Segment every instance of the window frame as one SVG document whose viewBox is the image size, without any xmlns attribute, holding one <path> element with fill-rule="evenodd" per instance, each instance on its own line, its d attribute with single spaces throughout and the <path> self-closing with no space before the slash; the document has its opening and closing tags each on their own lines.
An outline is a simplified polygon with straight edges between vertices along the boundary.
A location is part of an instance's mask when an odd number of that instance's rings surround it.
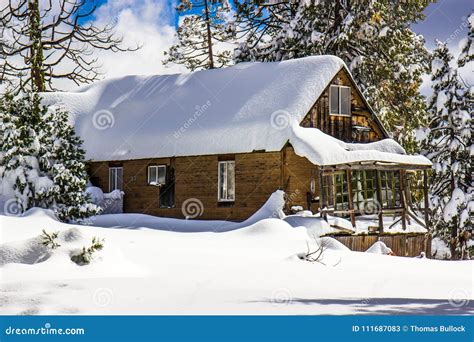
<svg viewBox="0 0 474 342">
<path fill-rule="evenodd" d="M 231 203 L 235 202 L 235 196 L 236 198 L 235 190 L 236 192 L 235 173 L 235 160 L 221 160 L 223 161 L 218 161 L 218 181 L 217 198 L 218 202 L 223 203 Z M 228 184 L 227 180 L 228 174 L 228 170 L 227 165 L 229 164 L 233 164 L 234 166 L 234 179 L 233 183 L 234 187 L 233 191 L 234 195 L 232 199 L 229 199 L 227 194 L 226 198 L 221 198 L 221 172 L 220 172 L 222 164 L 226 165 L 224 176 L 224 180 L 225 184 Z M 228 189 L 226 191 L 228 194 Z"/>
<path fill-rule="evenodd" d="M 112 167 L 109 167 L 109 191 L 110 192 L 117 190 L 123 191 L 123 168 L 122 166 L 114 167 L 116 166 Z M 122 183 L 119 188 L 118 185 L 117 187 L 118 183 L 117 170 L 121 170 L 121 179 Z M 115 170 L 114 176 L 115 174 L 114 185 L 114 189 L 112 189 L 112 179 L 111 174 L 112 170 Z"/>
<path fill-rule="evenodd" d="M 350 86 L 340 85 L 330 85 L 329 90 L 329 99 L 328 103 L 329 105 L 329 114 L 333 116 L 336 116 L 351 117 L 351 88 Z M 341 102 L 342 104 L 341 98 L 342 100 L 341 93 L 341 89 L 343 89 L 344 88 L 349 89 L 349 99 L 348 97 L 349 112 L 350 113 L 346 114 L 341 113 Z M 338 97 L 338 113 L 333 113 L 332 110 L 331 106 L 332 102 L 332 97 L 333 89 L 337 87 Z"/>
<path fill-rule="evenodd" d="M 158 186 L 165 185 L 166 183 L 166 178 L 167 166 L 163 164 L 159 164 L 161 165 L 148 165 L 147 172 L 147 185 L 152 186 Z M 151 184 L 150 179 L 150 170 L 151 168 L 155 168 L 157 169 L 156 174 L 157 179 L 156 180 L 156 184 Z M 162 183 L 159 182 L 159 170 L 160 168 L 164 168 L 164 182 Z"/>
</svg>

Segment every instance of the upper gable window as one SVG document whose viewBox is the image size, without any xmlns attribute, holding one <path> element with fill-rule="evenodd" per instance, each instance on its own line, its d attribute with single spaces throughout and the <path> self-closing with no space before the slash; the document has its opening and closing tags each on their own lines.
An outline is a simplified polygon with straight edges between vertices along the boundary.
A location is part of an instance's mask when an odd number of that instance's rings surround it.
<svg viewBox="0 0 474 342">
<path fill-rule="evenodd" d="M 329 93 L 330 93 L 330 115 L 338 115 L 351 116 L 351 101 L 350 97 L 351 93 L 350 87 L 346 86 L 331 85 Z"/>
</svg>

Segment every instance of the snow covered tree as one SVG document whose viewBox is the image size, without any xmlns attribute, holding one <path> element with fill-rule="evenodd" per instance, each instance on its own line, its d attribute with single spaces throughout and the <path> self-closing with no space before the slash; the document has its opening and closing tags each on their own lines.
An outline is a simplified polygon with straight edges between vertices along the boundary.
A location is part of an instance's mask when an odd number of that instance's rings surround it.
<svg viewBox="0 0 474 342">
<path fill-rule="evenodd" d="M 230 11 L 230 6 L 227 0 L 203 0 L 199 1 L 191 0 L 180 0 L 177 9 L 180 15 L 179 26 L 177 32 L 177 38 L 178 42 L 169 49 L 164 55 L 168 57 L 162 62 L 166 65 L 171 63 L 182 64 L 188 69 L 192 71 L 200 69 L 209 69 L 222 67 L 228 65 L 231 61 L 231 50 L 224 46 L 232 41 L 232 30 L 229 29 L 226 24 Z"/>
<path fill-rule="evenodd" d="M 99 66 L 98 61 L 94 54 L 94 50 L 128 51 L 137 49 L 122 48 L 122 39 L 115 36 L 115 26 L 111 24 L 99 28 L 87 20 L 96 10 L 96 3 L 85 0 L 62 0 L 50 1 L 28 0 L 7 0 L 2 3 L 0 10 L 0 36 L 6 37 L 7 44 L 0 44 L 0 74 L 2 79 L 9 78 L 19 89 L 41 92 L 54 89 L 53 80 L 58 79 L 70 80 L 76 84 L 89 83 L 99 78 Z"/>
<path fill-rule="evenodd" d="M 419 91 L 422 75 L 427 69 L 430 55 L 425 48 L 423 37 L 415 35 L 410 28 L 411 24 L 423 18 L 423 9 L 429 4 L 430 0 L 404 1 L 377 0 L 297 1 L 292 0 L 280 1 L 247 1 L 237 1 L 235 32 L 238 41 L 242 41 L 235 54 L 237 61 L 276 61 L 313 55 L 330 54 L 338 56 L 346 62 L 364 94 L 394 137 L 410 152 L 417 149 L 413 130 L 427 123 L 425 102 Z"/>
<path fill-rule="evenodd" d="M 472 157 L 473 149 L 471 133 L 471 115 L 473 111 L 472 90 L 466 89 L 460 81 L 455 67 L 449 66 L 453 58 L 445 43 L 437 42 L 437 47 L 433 53 L 433 58 L 431 64 L 433 94 L 429 104 L 429 115 L 430 123 L 423 144 L 423 152 L 433 163 L 433 170 L 430 190 L 432 218 L 431 222 L 436 235 L 445 240 L 450 246 L 452 259 L 457 257 L 459 246 L 459 236 L 463 231 L 472 229 L 472 223 L 471 219 L 474 209 L 472 175 Z"/>
<path fill-rule="evenodd" d="M 458 59 L 458 63 L 459 67 L 463 67 L 470 62 L 474 61 L 474 46 L 472 42 L 474 37 L 474 13 L 471 13 L 467 19 L 468 23 L 468 36 L 460 42 L 461 49 L 461 53 Z"/>
<path fill-rule="evenodd" d="M 56 107 L 48 108 L 42 105 L 40 96 L 32 92 L 15 97 L 7 95 L 0 99 L 0 177 L 2 186 L 1 191 L 2 196 L 16 199 L 20 213 L 32 207 L 40 207 L 53 209 L 61 220 L 82 219 L 98 213 L 99 208 L 90 203 L 84 192 L 86 187 L 87 177 L 84 160 L 84 151 L 80 148 L 81 140 L 75 135 L 72 127 L 68 122 L 68 116 L 66 112 Z"/>
</svg>

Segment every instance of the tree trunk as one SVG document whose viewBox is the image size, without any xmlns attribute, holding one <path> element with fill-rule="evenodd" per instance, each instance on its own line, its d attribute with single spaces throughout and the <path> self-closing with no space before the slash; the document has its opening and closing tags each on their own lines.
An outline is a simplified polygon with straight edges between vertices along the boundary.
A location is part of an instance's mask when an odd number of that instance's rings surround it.
<svg viewBox="0 0 474 342">
<path fill-rule="evenodd" d="M 206 21 L 207 37 L 208 50 L 209 64 L 209 69 L 213 69 L 214 67 L 212 44 L 211 27 L 210 20 L 208 4 L 208 0 L 204 0 L 205 12 Z"/>
<path fill-rule="evenodd" d="M 30 64 L 32 88 L 33 92 L 45 92 L 45 82 L 43 66 L 43 50 L 42 41 L 41 18 L 38 0 L 31 0 L 28 4 L 29 15 L 30 45 Z"/>
</svg>

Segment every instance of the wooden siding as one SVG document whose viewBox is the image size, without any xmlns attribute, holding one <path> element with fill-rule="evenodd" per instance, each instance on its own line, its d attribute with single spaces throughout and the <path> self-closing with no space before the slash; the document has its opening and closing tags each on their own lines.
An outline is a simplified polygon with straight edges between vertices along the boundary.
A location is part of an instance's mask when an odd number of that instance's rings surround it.
<svg viewBox="0 0 474 342">
<path fill-rule="evenodd" d="M 123 166 L 124 213 L 142 213 L 159 216 L 184 218 L 181 208 L 184 201 L 190 198 L 195 198 L 203 203 L 203 212 L 199 219 L 243 220 L 247 218 L 260 208 L 274 191 L 282 187 L 281 168 L 281 152 L 260 152 L 258 153 L 238 154 L 230 156 L 200 156 L 134 160 L 118 162 L 94 162 L 89 165 L 89 171 L 94 184 L 100 187 L 103 191 L 108 192 L 108 166 Z M 149 165 L 162 165 L 173 166 L 175 171 L 175 204 L 173 208 L 160 208 L 159 197 L 160 188 L 147 184 L 147 169 Z M 217 199 L 218 183 L 218 160 L 230 158 L 235 159 L 235 170 L 236 198 L 233 204 L 220 205 Z"/>
<path fill-rule="evenodd" d="M 383 137 L 383 133 L 374 120 L 369 110 L 354 84 L 345 70 L 343 68 L 333 79 L 313 106 L 308 114 L 303 120 L 301 124 L 304 127 L 314 127 L 338 139 L 348 142 L 369 142 L 379 140 Z M 347 116 L 329 115 L 329 91 L 330 85 L 338 85 L 349 86 L 351 89 L 351 117 Z M 368 133 L 355 135 L 356 127 L 360 128 L 365 127 Z"/>
</svg>

